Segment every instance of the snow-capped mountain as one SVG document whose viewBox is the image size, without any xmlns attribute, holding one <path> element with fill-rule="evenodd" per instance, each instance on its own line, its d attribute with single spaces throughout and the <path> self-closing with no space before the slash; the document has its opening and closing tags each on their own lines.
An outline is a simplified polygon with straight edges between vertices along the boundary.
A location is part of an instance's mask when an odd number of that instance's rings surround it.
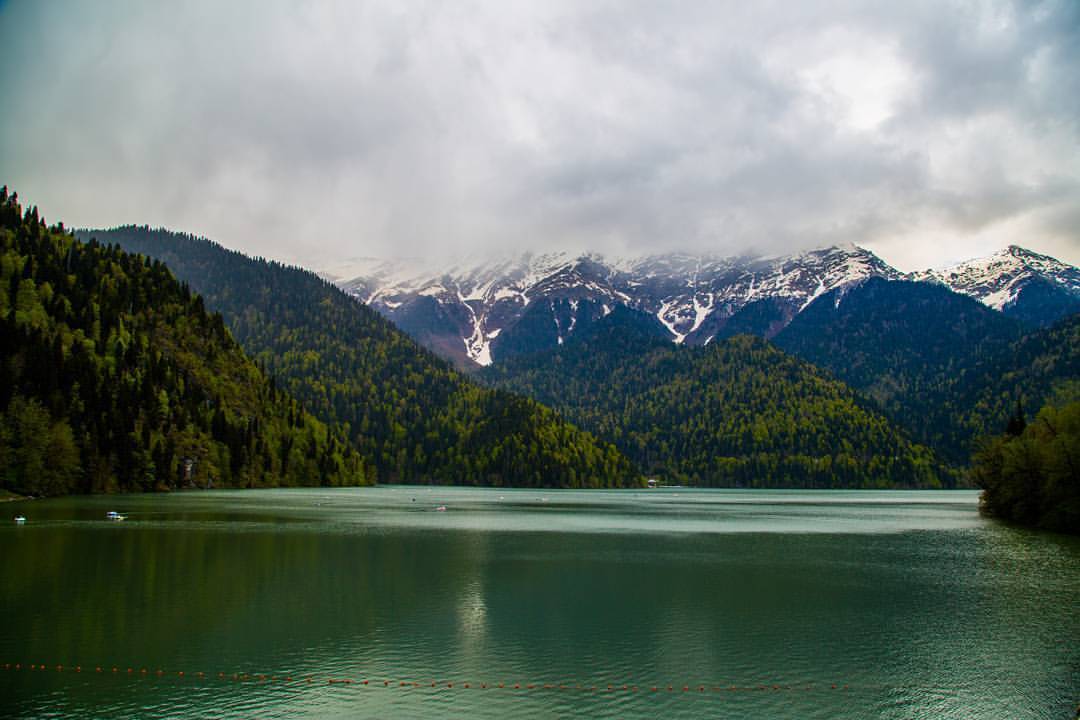
<svg viewBox="0 0 1080 720">
<path fill-rule="evenodd" d="M 621 304 L 654 315 L 667 330 L 673 342 L 698 345 L 741 332 L 773 337 L 817 297 L 836 289 L 843 291 L 871 277 L 940 283 L 1031 324 L 1045 324 L 1080 309 L 1080 269 L 1014 246 L 991 256 L 940 270 L 903 274 L 866 249 L 847 244 L 781 257 L 727 257 L 715 255 L 666 254 L 632 258 L 609 258 L 596 254 L 548 253 L 441 264 L 431 260 L 357 260 L 324 273 L 357 298 L 374 307 L 427 347 L 463 366 L 488 365 L 502 357 L 554 347 Z"/>
<path fill-rule="evenodd" d="M 1013 245 L 992 255 L 963 262 L 947 268 L 913 273 L 912 279 L 942 283 L 956 292 L 970 296 L 1005 314 L 1035 325 L 1045 325 L 1080 310 L 1080 269 L 1053 258 Z"/>
<path fill-rule="evenodd" d="M 749 307 L 759 334 L 770 336 L 819 295 L 876 276 L 895 279 L 903 275 L 866 249 L 851 245 L 817 250 L 790 256 L 765 258 L 672 254 L 613 260 L 600 255 L 560 253 L 528 254 L 482 263 L 466 262 L 435 267 L 428 262 L 361 260 L 325 273 L 357 298 L 375 307 L 429 348 L 464 364 L 488 365 L 499 357 L 559 345 L 574 332 L 621 305 L 653 314 L 668 330 L 674 342 L 701 345 L 724 333 L 727 323 Z"/>
</svg>

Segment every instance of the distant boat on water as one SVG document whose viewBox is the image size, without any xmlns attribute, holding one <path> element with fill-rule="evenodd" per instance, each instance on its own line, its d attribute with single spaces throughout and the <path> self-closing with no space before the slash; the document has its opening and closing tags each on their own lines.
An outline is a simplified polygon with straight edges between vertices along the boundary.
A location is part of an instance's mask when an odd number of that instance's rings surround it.
<svg viewBox="0 0 1080 720">
<path fill-rule="evenodd" d="M 26 517 L 24 516 L 19 515 L 14 517 L 14 522 L 21 525 L 26 523 Z"/>
</svg>

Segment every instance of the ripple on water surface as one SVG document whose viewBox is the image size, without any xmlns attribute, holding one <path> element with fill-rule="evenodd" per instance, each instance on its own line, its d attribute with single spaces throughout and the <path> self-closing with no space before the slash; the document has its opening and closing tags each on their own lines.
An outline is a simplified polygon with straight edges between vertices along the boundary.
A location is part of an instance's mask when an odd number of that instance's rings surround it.
<svg viewBox="0 0 1080 720">
<path fill-rule="evenodd" d="M 201 717 L 552 717 L 1052 718 L 1069 716 L 1080 681 L 1080 621 L 1077 616 L 1080 550 L 1075 539 L 1011 529 L 978 516 L 975 493 L 659 491 L 577 492 L 394 487 L 359 490 L 296 490 L 77 498 L 19 504 L 29 523 L 0 527 L 6 581 L 0 586 L 6 621 L 0 629 L 0 713 L 18 716 Z M 122 524 L 103 519 L 108 509 L 128 515 Z"/>
</svg>

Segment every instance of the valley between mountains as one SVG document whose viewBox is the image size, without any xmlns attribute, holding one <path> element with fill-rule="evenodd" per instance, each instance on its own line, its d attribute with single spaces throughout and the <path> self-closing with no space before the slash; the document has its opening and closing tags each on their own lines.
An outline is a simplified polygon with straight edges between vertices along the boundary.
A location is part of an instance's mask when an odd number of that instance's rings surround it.
<svg viewBox="0 0 1080 720">
<path fill-rule="evenodd" d="M 147 227 L 127 227 L 78 233 L 160 260 L 219 312 L 238 343 L 318 418 L 344 431 L 374 470 L 376 481 L 602 487 L 636 484 L 651 476 L 667 483 L 752 487 L 953 487 L 967 484 L 966 469 L 979 437 L 1001 433 L 1012 414 L 1077 399 L 1080 374 L 1080 270 L 1018 247 L 942 271 L 903 274 L 861 247 L 832 247 L 783 258 L 716 258 L 676 255 L 610 261 L 597 255 L 526 255 L 502 261 L 428 268 L 422 263 L 363 261 L 321 274 L 246 257 L 201 238 Z"/>
</svg>

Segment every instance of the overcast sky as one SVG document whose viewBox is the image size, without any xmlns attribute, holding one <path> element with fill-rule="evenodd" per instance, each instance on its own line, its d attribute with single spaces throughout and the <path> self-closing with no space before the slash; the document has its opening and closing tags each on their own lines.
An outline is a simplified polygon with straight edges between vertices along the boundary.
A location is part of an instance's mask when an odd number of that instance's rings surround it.
<svg viewBox="0 0 1080 720">
<path fill-rule="evenodd" d="M 1016 243 L 1080 264 L 1080 2 L 803 1 L 604 2 L 600 0 L 315 2 L 148 2 L 0 0 L 0 179 L 69 227 L 145 223 L 195 232 L 245 251 L 322 267 L 350 257 L 575 247 L 611 253 L 681 250 L 782 252 L 840 242 L 863 244 L 904 270 L 941 265 Z"/>
</svg>

